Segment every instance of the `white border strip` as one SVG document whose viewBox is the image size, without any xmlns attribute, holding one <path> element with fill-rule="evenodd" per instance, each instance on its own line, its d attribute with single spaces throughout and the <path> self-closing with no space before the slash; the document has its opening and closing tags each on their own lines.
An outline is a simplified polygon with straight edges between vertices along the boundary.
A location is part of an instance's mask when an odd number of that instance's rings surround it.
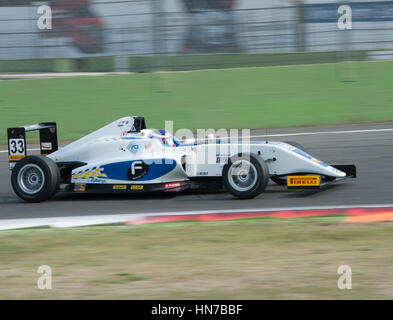
<svg viewBox="0 0 393 320">
<path fill-rule="evenodd" d="M 251 138 L 266 137 L 270 137 L 291 136 L 301 136 L 312 135 L 333 134 L 341 134 L 356 133 L 360 133 L 381 132 L 386 132 L 393 131 L 393 128 L 383 128 L 381 129 L 369 129 L 355 130 L 335 131 L 324 131 L 316 132 L 296 133 L 280 134 L 264 135 L 260 135 L 250 136 Z"/>
<path fill-rule="evenodd" d="M 30 149 L 27 149 L 27 151 L 40 151 L 40 149 L 38 148 L 34 148 Z M 8 150 L 0 150 L 0 153 L 8 153 Z"/>
<path fill-rule="evenodd" d="M 334 131 L 330 131 L 308 132 L 298 133 L 278 134 L 256 135 L 242 137 L 242 139 L 247 138 L 263 138 L 278 137 L 299 136 L 324 135 L 322 134 L 339 134 L 358 133 L 362 133 L 383 132 L 389 132 L 393 131 L 393 128 L 384 128 L 380 129 L 370 129 L 356 130 Z M 218 139 L 219 140 L 228 140 L 232 138 L 228 137 L 223 137 L 217 138 L 215 136 L 212 140 Z M 195 139 L 195 141 L 206 141 L 210 139 L 208 138 L 205 138 L 201 139 Z"/>
<path fill-rule="evenodd" d="M 168 212 L 156 213 L 145 213 L 106 215 L 78 216 L 72 217 L 41 218 L 23 219 L 0 219 L 0 230 L 6 230 L 39 227 L 45 227 L 62 228 L 99 225 L 121 223 L 127 221 L 154 216 L 156 217 L 163 216 L 195 215 L 208 214 L 233 213 L 259 212 L 280 211 L 289 211 L 328 209 L 371 208 L 376 208 L 393 207 L 393 203 L 391 204 L 378 204 L 372 205 L 368 204 L 333 206 L 298 207 L 260 208 L 234 209 L 226 210 L 187 211 Z"/>
</svg>

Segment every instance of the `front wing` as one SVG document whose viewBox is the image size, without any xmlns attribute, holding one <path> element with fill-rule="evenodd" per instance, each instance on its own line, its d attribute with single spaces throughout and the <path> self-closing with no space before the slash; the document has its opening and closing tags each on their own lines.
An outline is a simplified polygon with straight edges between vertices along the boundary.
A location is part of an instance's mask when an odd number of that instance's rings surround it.
<svg viewBox="0 0 393 320">
<path fill-rule="evenodd" d="M 287 189 L 323 189 L 335 182 L 339 182 L 349 178 L 356 178 L 357 174 L 355 165 L 334 165 L 333 167 L 337 169 L 346 173 L 345 177 L 334 178 L 317 175 L 294 175 L 292 174 L 287 176 Z"/>
</svg>

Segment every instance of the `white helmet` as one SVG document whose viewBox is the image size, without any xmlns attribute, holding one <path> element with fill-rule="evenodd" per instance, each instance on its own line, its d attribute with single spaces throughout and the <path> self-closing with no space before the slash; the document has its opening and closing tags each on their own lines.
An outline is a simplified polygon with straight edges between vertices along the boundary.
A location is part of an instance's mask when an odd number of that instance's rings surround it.
<svg viewBox="0 0 393 320">
<path fill-rule="evenodd" d="M 172 147 L 176 147 L 180 144 L 179 141 L 168 132 L 162 129 L 158 130 L 145 129 L 141 131 L 141 135 L 148 138 L 155 139 L 159 140 L 164 146 Z"/>
</svg>

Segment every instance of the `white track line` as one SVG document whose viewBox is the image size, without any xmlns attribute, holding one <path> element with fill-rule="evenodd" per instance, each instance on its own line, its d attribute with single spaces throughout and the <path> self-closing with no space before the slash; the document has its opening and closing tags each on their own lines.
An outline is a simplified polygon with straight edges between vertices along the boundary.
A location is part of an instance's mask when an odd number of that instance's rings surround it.
<svg viewBox="0 0 393 320">
<path fill-rule="evenodd" d="M 40 151 L 40 149 L 38 148 L 34 148 L 30 149 L 27 149 L 27 151 Z M 8 150 L 0 150 L 0 153 L 8 153 Z"/>
<path fill-rule="evenodd" d="M 256 135 L 240 137 L 243 139 L 246 138 L 264 138 L 277 137 L 298 136 L 320 135 L 327 134 L 338 134 L 359 133 L 384 132 L 388 132 L 393 131 L 393 128 L 383 128 L 381 129 L 369 129 L 357 130 L 335 131 L 331 131 L 309 132 L 298 133 L 278 134 Z M 224 140 L 231 139 L 230 137 L 221 137 L 218 139 Z M 209 139 L 207 138 L 203 138 L 205 139 L 196 139 L 196 141 L 205 141 Z"/>
<path fill-rule="evenodd" d="M 296 133 L 280 134 L 256 135 L 245 137 L 241 137 L 244 138 L 262 138 L 277 137 L 298 136 L 318 135 L 329 134 L 338 134 L 359 133 L 384 132 L 389 132 L 393 131 L 393 128 L 383 128 L 381 129 L 370 129 L 356 130 L 334 131 L 328 131 L 310 132 Z M 31 149 L 26 150 L 28 151 L 38 151 L 41 149 L 37 148 L 33 148 Z M 0 153 L 8 153 L 8 150 L 0 150 Z M 206 141 L 206 139 L 196 139 L 196 141 Z M 219 138 L 222 139 L 231 139 L 229 138 Z"/>
<path fill-rule="evenodd" d="M 295 207 L 293 208 L 284 207 L 274 208 L 257 208 L 237 209 L 225 210 L 191 211 L 166 212 L 158 213 L 145 213 L 106 215 L 83 216 L 67 217 L 19 219 L 0 219 L 0 230 L 6 230 L 27 228 L 40 227 L 46 226 L 56 228 L 62 228 L 88 226 L 108 224 L 121 223 L 126 221 L 155 216 L 166 216 L 189 215 L 211 214 L 230 213 L 262 212 L 277 211 L 287 211 L 329 209 L 369 208 L 376 208 L 393 207 L 393 203 L 391 204 L 377 204 L 375 205 L 365 204 L 334 206 Z"/>
<path fill-rule="evenodd" d="M 356 130 L 338 131 L 316 132 L 298 133 L 280 134 L 264 135 L 260 135 L 250 136 L 250 138 L 269 137 L 291 136 L 299 136 L 312 135 L 333 134 L 341 134 L 356 133 L 360 133 L 381 132 L 386 132 L 393 131 L 393 128 L 384 128 L 382 129 L 372 129 Z"/>
</svg>

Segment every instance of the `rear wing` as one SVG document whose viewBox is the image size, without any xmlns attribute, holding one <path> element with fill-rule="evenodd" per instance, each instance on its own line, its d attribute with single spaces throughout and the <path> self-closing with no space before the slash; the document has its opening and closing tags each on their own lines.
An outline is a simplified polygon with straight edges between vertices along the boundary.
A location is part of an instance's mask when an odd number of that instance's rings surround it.
<svg viewBox="0 0 393 320">
<path fill-rule="evenodd" d="M 26 137 L 26 132 L 34 131 L 39 130 L 40 144 L 40 149 L 41 155 L 48 155 L 58 150 L 57 128 L 55 122 L 44 122 L 42 123 L 18 127 L 10 128 L 7 129 L 8 143 L 8 148 L 10 168 L 12 170 L 18 161 L 22 159 L 27 156 Z"/>
</svg>

